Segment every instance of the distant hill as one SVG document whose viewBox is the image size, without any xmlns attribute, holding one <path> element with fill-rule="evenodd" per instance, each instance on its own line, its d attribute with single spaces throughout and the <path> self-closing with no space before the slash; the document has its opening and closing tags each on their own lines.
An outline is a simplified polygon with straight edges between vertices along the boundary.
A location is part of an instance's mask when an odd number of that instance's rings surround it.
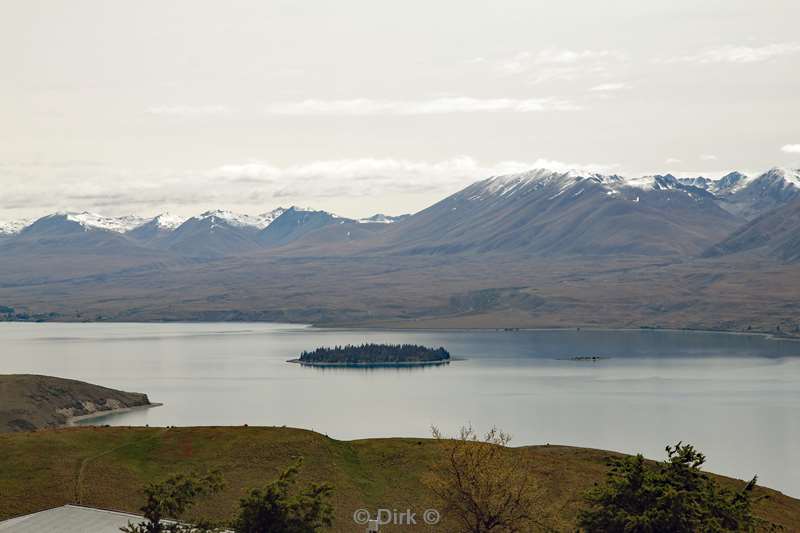
<svg viewBox="0 0 800 533">
<path fill-rule="evenodd" d="M 759 252 L 764 255 L 788 262 L 795 262 L 800 261 L 800 198 L 789 204 L 779 207 L 760 216 L 737 230 L 726 239 L 710 248 L 706 253 L 707 256 L 721 256 L 751 251 Z"/>
<path fill-rule="evenodd" d="M 46 375 L 0 375 L 0 433 L 5 432 L 23 431 L 64 425 L 72 417 L 89 415 L 99 412 L 125 408 L 147 406 L 151 404 L 146 394 L 120 391 L 79 381 L 47 376 Z"/>
<path fill-rule="evenodd" d="M 258 239 L 261 244 L 272 247 L 286 245 L 320 229 L 328 226 L 345 225 L 351 227 L 357 223 L 353 220 L 340 217 L 324 211 L 291 207 L 278 217 L 258 235 Z"/>
</svg>

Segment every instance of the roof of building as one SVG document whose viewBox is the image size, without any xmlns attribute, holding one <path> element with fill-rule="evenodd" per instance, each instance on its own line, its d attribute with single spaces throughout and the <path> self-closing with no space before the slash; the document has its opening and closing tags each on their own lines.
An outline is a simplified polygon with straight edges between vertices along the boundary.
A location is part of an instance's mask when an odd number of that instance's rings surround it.
<svg viewBox="0 0 800 533">
<path fill-rule="evenodd" d="M 0 532 L 27 533 L 118 533 L 121 527 L 126 526 L 129 522 L 137 523 L 142 520 L 142 516 L 115 511 L 99 509 L 74 505 L 63 505 L 65 506 L 49 509 L 0 522 Z"/>
</svg>

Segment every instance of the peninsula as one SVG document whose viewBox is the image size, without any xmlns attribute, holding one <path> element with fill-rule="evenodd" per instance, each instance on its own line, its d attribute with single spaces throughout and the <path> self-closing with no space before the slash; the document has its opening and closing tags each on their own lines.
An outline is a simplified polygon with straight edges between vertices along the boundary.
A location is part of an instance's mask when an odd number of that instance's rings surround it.
<svg viewBox="0 0 800 533">
<path fill-rule="evenodd" d="M 150 402 L 146 394 L 116 390 L 75 380 L 48 376 L 17 374 L 15 375 L 0 375 L 0 433 L 32 430 L 64 426 L 74 421 L 110 413 L 161 405 Z"/>
<path fill-rule="evenodd" d="M 322 347 L 311 352 L 305 351 L 301 354 L 299 359 L 289 361 L 310 366 L 414 366 L 447 364 L 450 360 L 450 353 L 442 347 L 432 348 L 410 344 L 395 345 L 387 344 L 363 344 L 358 346 L 353 345 L 337 346 L 332 348 Z"/>
</svg>

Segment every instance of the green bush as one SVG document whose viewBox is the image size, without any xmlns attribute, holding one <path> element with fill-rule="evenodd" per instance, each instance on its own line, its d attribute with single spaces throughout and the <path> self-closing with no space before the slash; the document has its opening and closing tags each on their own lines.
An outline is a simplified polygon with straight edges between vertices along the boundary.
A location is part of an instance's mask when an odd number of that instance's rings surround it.
<svg viewBox="0 0 800 533">
<path fill-rule="evenodd" d="M 752 490 L 757 482 L 755 477 L 739 492 L 722 488 L 701 469 L 706 457 L 689 445 L 679 444 L 666 447 L 667 460 L 651 465 L 640 455 L 613 461 L 606 483 L 590 490 L 586 496 L 590 507 L 579 514 L 579 526 L 587 532 L 623 532 L 627 533 L 752 532 L 763 523 L 752 515 Z"/>
</svg>

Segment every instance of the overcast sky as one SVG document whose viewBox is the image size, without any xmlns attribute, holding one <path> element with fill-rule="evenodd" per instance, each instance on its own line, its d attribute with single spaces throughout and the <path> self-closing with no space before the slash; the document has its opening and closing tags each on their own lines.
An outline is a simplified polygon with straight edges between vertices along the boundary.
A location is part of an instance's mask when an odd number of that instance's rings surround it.
<svg viewBox="0 0 800 533">
<path fill-rule="evenodd" d="M 476 179 L 539 166 L 595 168 L 623 174 L 659 172 L 714 175 L 733 169 L 755 172 L 774 166 L 800 166 L 800 2 L 736 0 L 484 1 L 213 1 L 0 0 L 0 220 L 39 216 L 57 210 L 93 210 L 107 215 L 174 213 L 188 215 L 217 207 L 254 214 L 290 204 L 308 205 L 350 216 L 417 211 Z"/>
</svg>

